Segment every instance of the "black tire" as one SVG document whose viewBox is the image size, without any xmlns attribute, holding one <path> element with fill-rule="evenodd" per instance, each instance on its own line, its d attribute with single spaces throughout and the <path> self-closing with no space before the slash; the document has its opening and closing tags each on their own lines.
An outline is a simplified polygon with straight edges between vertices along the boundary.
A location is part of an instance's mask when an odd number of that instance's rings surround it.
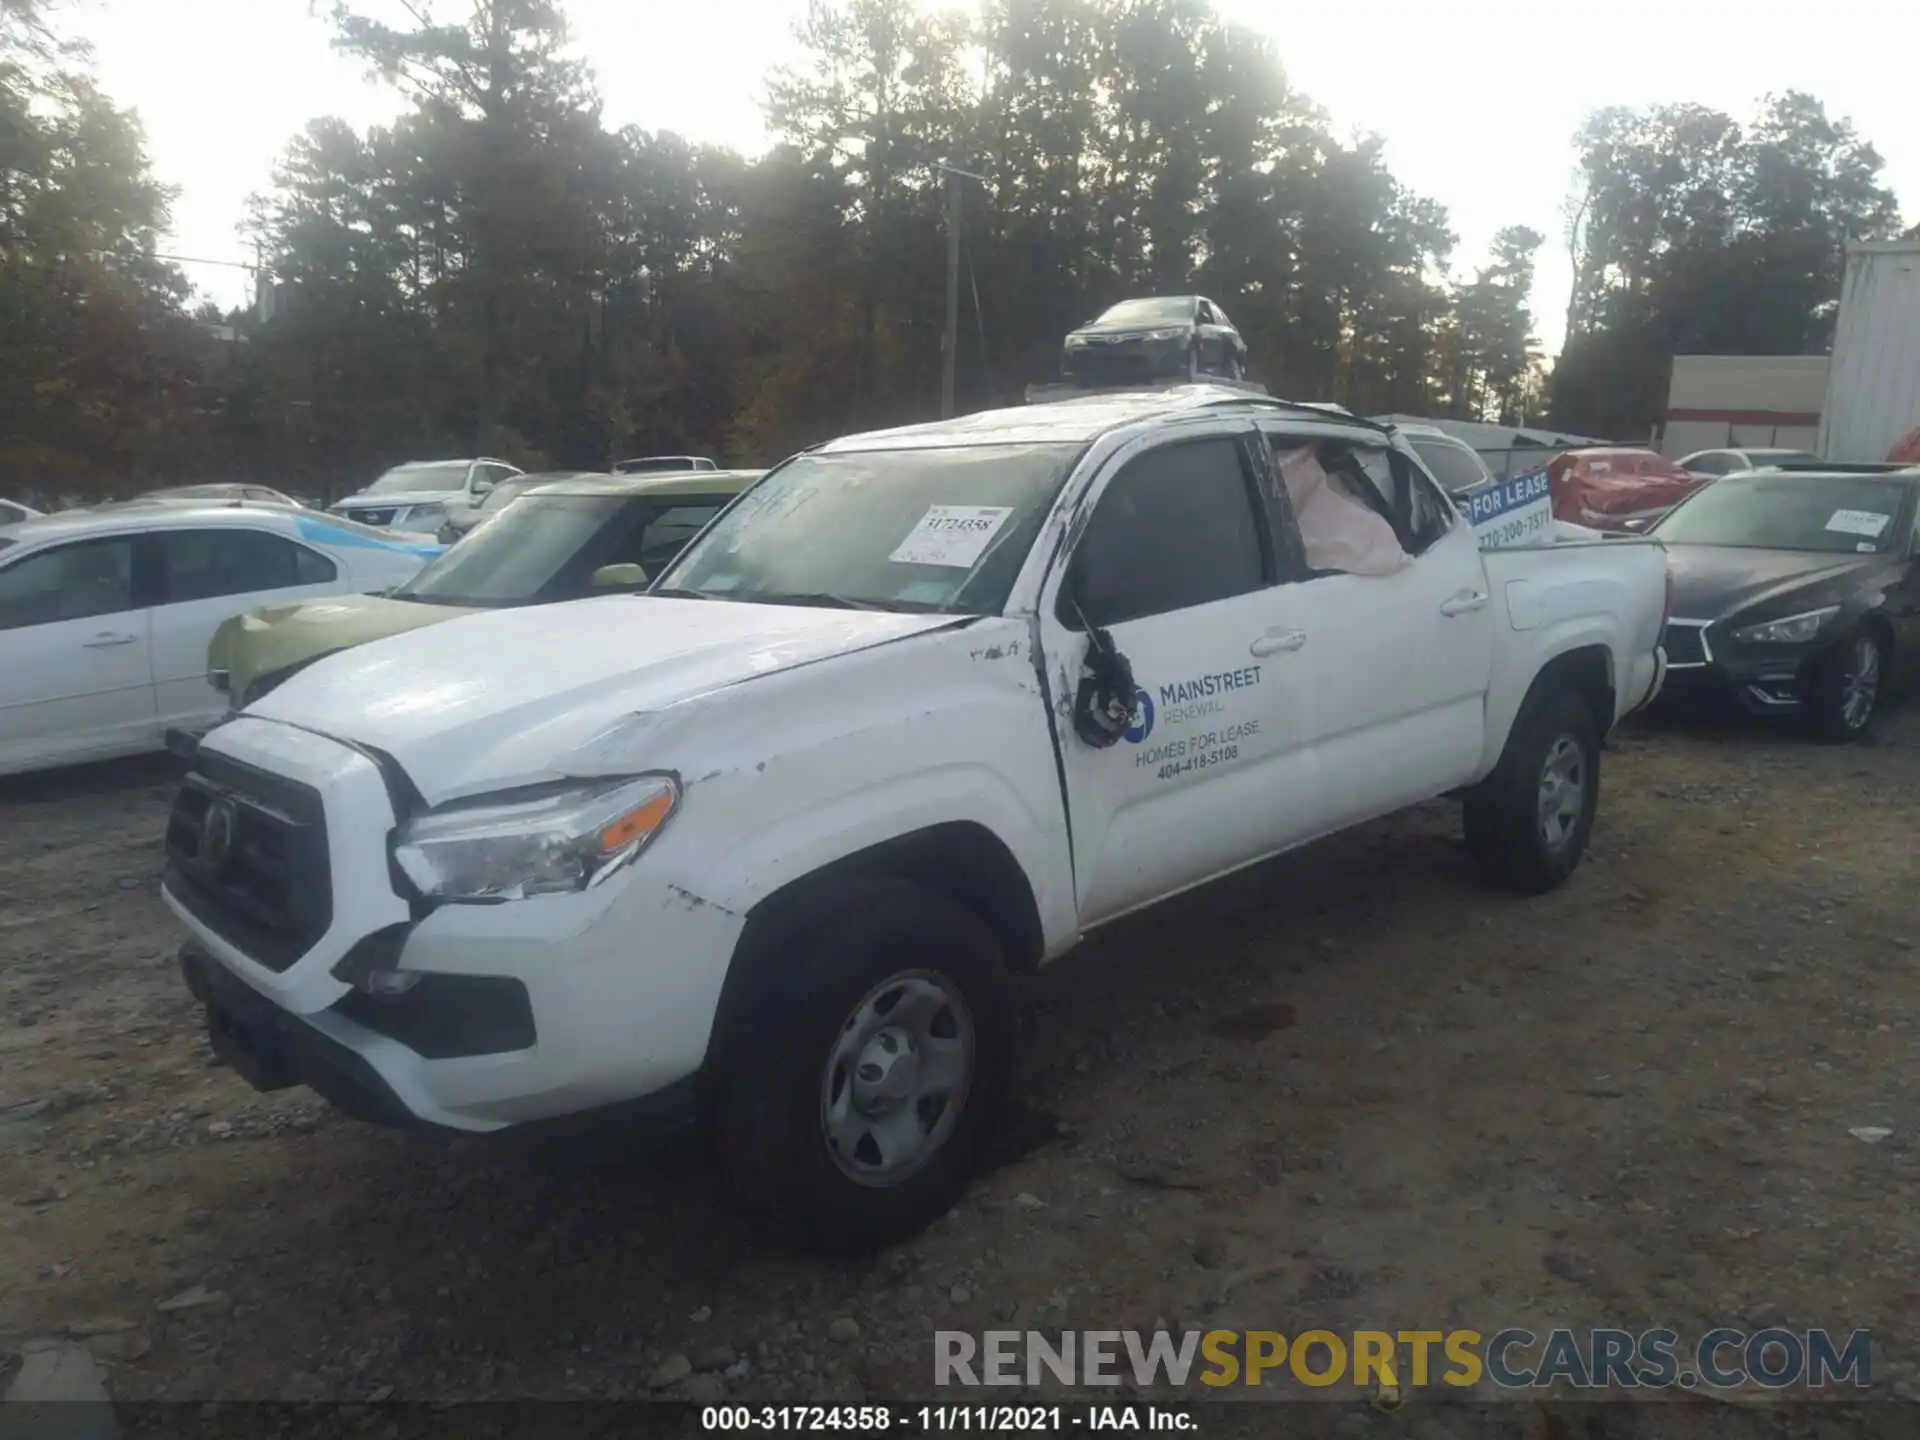
<svg viewBox="0 0 1920 1440">
<path fill-rule="evenodd" d="M 1229 350 L 1225 366 L 1226 378 L 1238 382 L 1244 378 L 1244 371 L 1240 360 L 1237 354 Z"/>
<path fill-rule="evenodd" d="M 1601 747 L 1592 712 L 1577 694 L 1557 686 L 1531 695 L 1516 722 L 1495 772 L 1466 794 L 1463 817 L 1467 844 L 1484 881 L 1521 894 L 1541 894 L 1562 884 L 1578 865 L 1590 835 L 1599 800 Z M 1550 840 L 1542 803 L 1550 760 L 1578 792 L 1578 814 L 1554 817 L 1560 833 Z"/>
<path fill-rule="evenodd" d="M 1188 381 L 1197 383 L 1206 379 L 1201 343 L 1197 338 L 1190 344 L 1187 355 L 1186 376 Z"/>
<path fill-rule="evenodd" d="M 828 921 L 783 938 L 779 993 L 764 996 L 722 1041 L 712 1116 L 717 1154 L 734 1204 L 770 1240 L 804 1249 L 845 1255 L 881 1248 L 920 1231 L 951 1207 L 976 1169 L 984 1140 L 1005 1101 L 1015 1050 L 1016 1010 L 1006 961 L 995 935 L 976 914 L 944 896 L 909 882 L 881 880 L 851 887 Z M 843 1076 L 849 1104 L 854 1080 L 847 1064 L 832 1065 L 843 1036 L 853 1036 L 864 1002 L 895 981 L 920 985 L 924 978 L 932 977 L 961 1003 L 951 1018 L 958 1034 L 972 1029 L 972 1073 L 944 1139 L 917 1168 L 888 1183 L 863 1183 L 847 1172 L 860 1158 L 838 1159 L 828 1139 L 828 1098 L 836 1076 Z M 945 1120 L 932 1122 L 916 1107 L 916 1125 L 933 1134 Z"/>
<path fill-rule="evenodd" d="M 1832 744 L 1859 741 L 1871 733 L 1885 687 L 1886 646 L 1872 629 L 1863 627 L 1844 637 L 1821 661 L 1808 697 L 1808 714 L 1815 736 Z"/>
</svg>

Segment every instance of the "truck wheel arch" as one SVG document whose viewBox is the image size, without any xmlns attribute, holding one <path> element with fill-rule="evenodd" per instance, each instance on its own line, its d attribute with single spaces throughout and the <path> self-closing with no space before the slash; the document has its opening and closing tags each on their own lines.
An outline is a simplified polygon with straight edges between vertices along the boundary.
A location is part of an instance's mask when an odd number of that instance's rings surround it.
<svg viewBox="0 0 1920 1440">
<path fill-rule="evenodd" d="M 855 896 L 863 882 L 881 878 L 908 881 L 944 895 L 974 912 L 993 930 L 1012 969 L 1032 970 L 1044 956 L 1045 940 L 1038 904 L 1031 884 L 1009 847 L 983 824 L 965 821 L 939 824 L 890 839 L 839 858 L 768 895 L 750 910 L 727 970 L 707 1045 L 708 1060 L 718 1053 L 732 1026 L 747 1012 L 779 994 L 782 940 L 799 930 L 828 922 L 834 911 Z"/>
<path fill-rule="evenodd" d="M 1616 713 L 1616 689 L 1612 653 L 1604 645 L 1587 645 L 1558 654 L 1541 668 L 1516 715 L 1525 713 L 1538 695 L 1553 687 L 1565 687 L 1584 700 L 1592 714 L 1597 732 L 1603 741 L 1614 728 Z"/>
</svg>

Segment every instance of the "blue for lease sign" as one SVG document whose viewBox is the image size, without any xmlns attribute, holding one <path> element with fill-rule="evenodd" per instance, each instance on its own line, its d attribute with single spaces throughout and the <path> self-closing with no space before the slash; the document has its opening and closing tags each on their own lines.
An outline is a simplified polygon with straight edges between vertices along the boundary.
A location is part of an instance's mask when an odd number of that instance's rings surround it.
<svg viewBox="0 0 1920 1440">
<path fill-rule="evenodd" d="M 1546 469 L 1542 468 L 1506 481 L 1494 483 L 1456 496 L 1456 501 L 1478 538 L 1481 549 L 1502 548 L 1537 540 L 1552 524 L 1551 493 Z"/>
</svg>

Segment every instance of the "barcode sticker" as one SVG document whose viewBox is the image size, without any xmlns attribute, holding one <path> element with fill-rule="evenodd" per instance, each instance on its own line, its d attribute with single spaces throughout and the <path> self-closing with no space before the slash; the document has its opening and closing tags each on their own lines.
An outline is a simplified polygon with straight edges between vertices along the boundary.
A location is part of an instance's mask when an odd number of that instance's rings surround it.
<svg viewBox="0 0 1920 1440">
<path fill-rule="evenodd" d="M 893 563 L 930 565 L 971 569 L 1013 511 L 1012 507 L 933 505 L 888 557 Z"/>
<path fill-rule="evenodd" d="M 1835 511 L 1826 523 L 1825 530 L 1876 538 L 1882 534 L 1890 522 L 1891 517 L 1880 513 L 1847 509 Z"/>
</svg>

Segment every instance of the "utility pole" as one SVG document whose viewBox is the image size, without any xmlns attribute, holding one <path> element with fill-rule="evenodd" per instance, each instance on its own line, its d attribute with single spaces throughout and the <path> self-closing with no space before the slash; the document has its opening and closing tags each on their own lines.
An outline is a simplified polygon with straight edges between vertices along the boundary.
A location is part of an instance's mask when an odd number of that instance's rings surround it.
<svg viewBox="0 0 1920 1440">
<path fill-rule="evenodd" d="M 945 327 L 943 343 L 941 418 L 949 418 L 954 414 L 957 351 L 961 202 L 961 180 L 970 179 L 985 184 L 985 177 L 939 163 L 936 167 L 945 177 L 947 186 L 947 226 L 948 230 Z"/>
</svg>

